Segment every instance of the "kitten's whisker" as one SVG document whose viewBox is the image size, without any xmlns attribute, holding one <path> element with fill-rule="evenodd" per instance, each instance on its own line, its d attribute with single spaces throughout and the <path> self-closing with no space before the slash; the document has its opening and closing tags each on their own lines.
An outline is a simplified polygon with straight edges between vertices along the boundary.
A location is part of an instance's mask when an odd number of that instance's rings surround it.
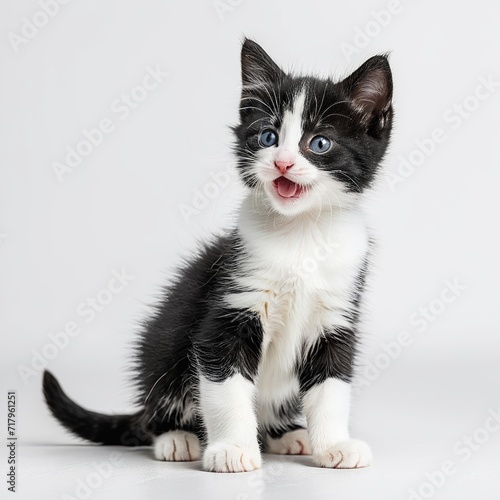
<svg viewBox="0 0 500 500">
<path fill-rule="evenodd" d="M 264 120 L 264 118 L 258 118 L 258 119 L 252 122 L 248 127 L 249 128 L 250 128 L 256 123 L 262 120 Z"/>
<path fill-rule="evenodd" d="M 266 103 L 262 100 L 258 98 L 255 96 L 248 96 L 250 97 L 246 97 L 242 98 L 242 100 L 246 99 L 250 99 L 260 103 L 268 108 L 271 114 L 270 116 L 276 116 L 275 111 Z M 256 108 L 259 109 L 261 108 Z M 265 110 L 260 110 L 263 111 Z"/>
<path fill-rule="evenodd" d="M 334 103 L 333 103 L 326 108 L 318 118 L 317 120 L 318 124 L 322 119 L 326 112 L 328 111 L 335 106 L 338 105 L 345 103 L 349 103 L 351 101 L 345 100 L 343 101 L 338 101 Z"/>
<path fill-rule="evenodd" d="M 324 91 L 322 97 L 321 103 L 319 107 L 319 109 L 321 109 L 324 103 L 324 98 L 325 100 L 326 92 L 328 87 L 328 83 L 329 82 L 325 83 Z"/>
<path fill-rule="evenodd" d="M 343 117 L 347 119 L 352 121 L 352 117 L 349 117 L 349 116 L 337 113 L 331 113 L 327 115 L 322 117 L 322 119 L 320 121 L 323 120 L 327 120 L 325 119 L 331 116 L 338 116 Z M 319 123 L 321 122 L 317 122 Z"/>
<path fill-rule="evenodd" d="M 353 183 L 358 188 L 358 192 L 361 192 L 362 190 L 358 183 L 350 176 L 345 172 L 341 170 L 333 170 L 332 173 L 336 173 L 341 174 L 343 175 Z"/>
<path fill-rule="evenodd" d="M 146 397 L 143 404 L 145 405 L 154 389 L 159 382 L 163 377 L 167 375 L 170 370 L 167 370 L 164 374 L 159 377 L 153 385 Z"/>
<path fill-rule="evenodd" d="M 253 109 L 259 111 L 263 113 L 271 119 L 275 118 L 274 117 L 274 115 L 273 115 L 267 111 L 255 106 L 245 106 L 239 108 L 240 112 L 242 110 Z M 265 118 L 261 118 L 259 119 L 263 119 Z"/>
<path fill-rule="evenodd" d="M 270 100 L 273 107 L 275 116 L 278 116 L 279 112 L 278 114 L 279 109 L 278 102 L 275 102 L 271 96 L 267 86 L 265 86 L 264 89 L 269 97 Z M 274 90 L 273 91 L 274 93 Z"/>
</svg>

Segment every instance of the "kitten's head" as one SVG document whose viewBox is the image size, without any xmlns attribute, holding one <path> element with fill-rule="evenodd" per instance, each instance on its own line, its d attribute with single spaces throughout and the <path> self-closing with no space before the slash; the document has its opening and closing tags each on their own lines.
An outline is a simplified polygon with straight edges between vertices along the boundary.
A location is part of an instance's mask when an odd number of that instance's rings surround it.
<svg viewBox="0 0 500 500">
<path fill-rule="evenodd" d="M 240 110 L 240 123 L 235 129 L 239 172 L 245 183 L 264 199 L 267 204 L 281 214 L 291 216 L 306 212 L 315 212 L 345 205 L 356 199 L 358 194 L 370 185 L 388 145 L 392 122 L 392 77 L 386 56 L 373 56 L 348 77 L 339 82 L 311 77 L 299 77 L 283 72 L 259 45 L 248 39 L 243 44 L 241 56 L 242 74 L 242 92 Z"/>
</svg>

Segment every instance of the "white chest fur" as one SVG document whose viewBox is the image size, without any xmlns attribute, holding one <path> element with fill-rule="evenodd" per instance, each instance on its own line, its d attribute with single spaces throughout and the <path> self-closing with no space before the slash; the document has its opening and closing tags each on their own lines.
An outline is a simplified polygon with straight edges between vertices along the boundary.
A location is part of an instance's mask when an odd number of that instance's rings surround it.
<svg viewBox="0 0 500 500">
<path fill-rule="evenodd" d="M 247 256 L 237 281 L 238 293 L 227 294 L 226 301 L 232 307 L 250 309 L 259 313 L 264 329 L 264 345 L 258 380 L 259 405 L 265 407 L 268 403 L 285 398 L 297 389 L 297 382 L 292 373 L 304 346 L 312 344 L 326 327 L 349 326 L 345 313 L 349 311 L 355 283 L 368 252 L 368 236 L 361 213 L 349 210 L 325 213 L 319 218 L 302 217 L 287 219 L 276 217 L 272 221 L 266 213 L 260 214 L 252 209 L 252 205 L 248 199 L 242 207 L 239 226 Z"/>
</svg>

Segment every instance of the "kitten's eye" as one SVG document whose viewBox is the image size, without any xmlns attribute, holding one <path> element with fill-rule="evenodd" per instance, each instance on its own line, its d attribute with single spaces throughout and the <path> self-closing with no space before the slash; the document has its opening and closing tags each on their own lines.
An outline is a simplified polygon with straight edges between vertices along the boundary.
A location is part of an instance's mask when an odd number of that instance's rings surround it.
<svg viewBox="0 0 500 500">
<path fill-rule="evenodd" d="M 261 146 L 266 148 L 275 145 L 277 142 L 278 137 L 276 133 L 271 129 L 266 129 L 259 133 L 259 143 Z"/>
<path fill-rule="evenodd" d="M 323 136 L 314 136 L 309 145 L 309 149 L 315 153 L 320 154 L 324 153 L 330 150 L 332 143 L 330 140 Z"/>
</svg>

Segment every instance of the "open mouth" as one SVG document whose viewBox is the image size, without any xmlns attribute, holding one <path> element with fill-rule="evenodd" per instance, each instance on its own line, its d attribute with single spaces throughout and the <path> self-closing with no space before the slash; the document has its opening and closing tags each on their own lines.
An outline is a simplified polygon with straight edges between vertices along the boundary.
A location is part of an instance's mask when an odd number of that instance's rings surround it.
<svg viewBox="0 0 500 500">
<path fill-rule="evenodd" d="M 279 197 L 287 199 L 294 199 L 298 198 L 302 195 L 303 191 L 303 186 L 300 185 L 282 176 L 274 180 L 273 183 L 275 189 Z"/>
</svg>

